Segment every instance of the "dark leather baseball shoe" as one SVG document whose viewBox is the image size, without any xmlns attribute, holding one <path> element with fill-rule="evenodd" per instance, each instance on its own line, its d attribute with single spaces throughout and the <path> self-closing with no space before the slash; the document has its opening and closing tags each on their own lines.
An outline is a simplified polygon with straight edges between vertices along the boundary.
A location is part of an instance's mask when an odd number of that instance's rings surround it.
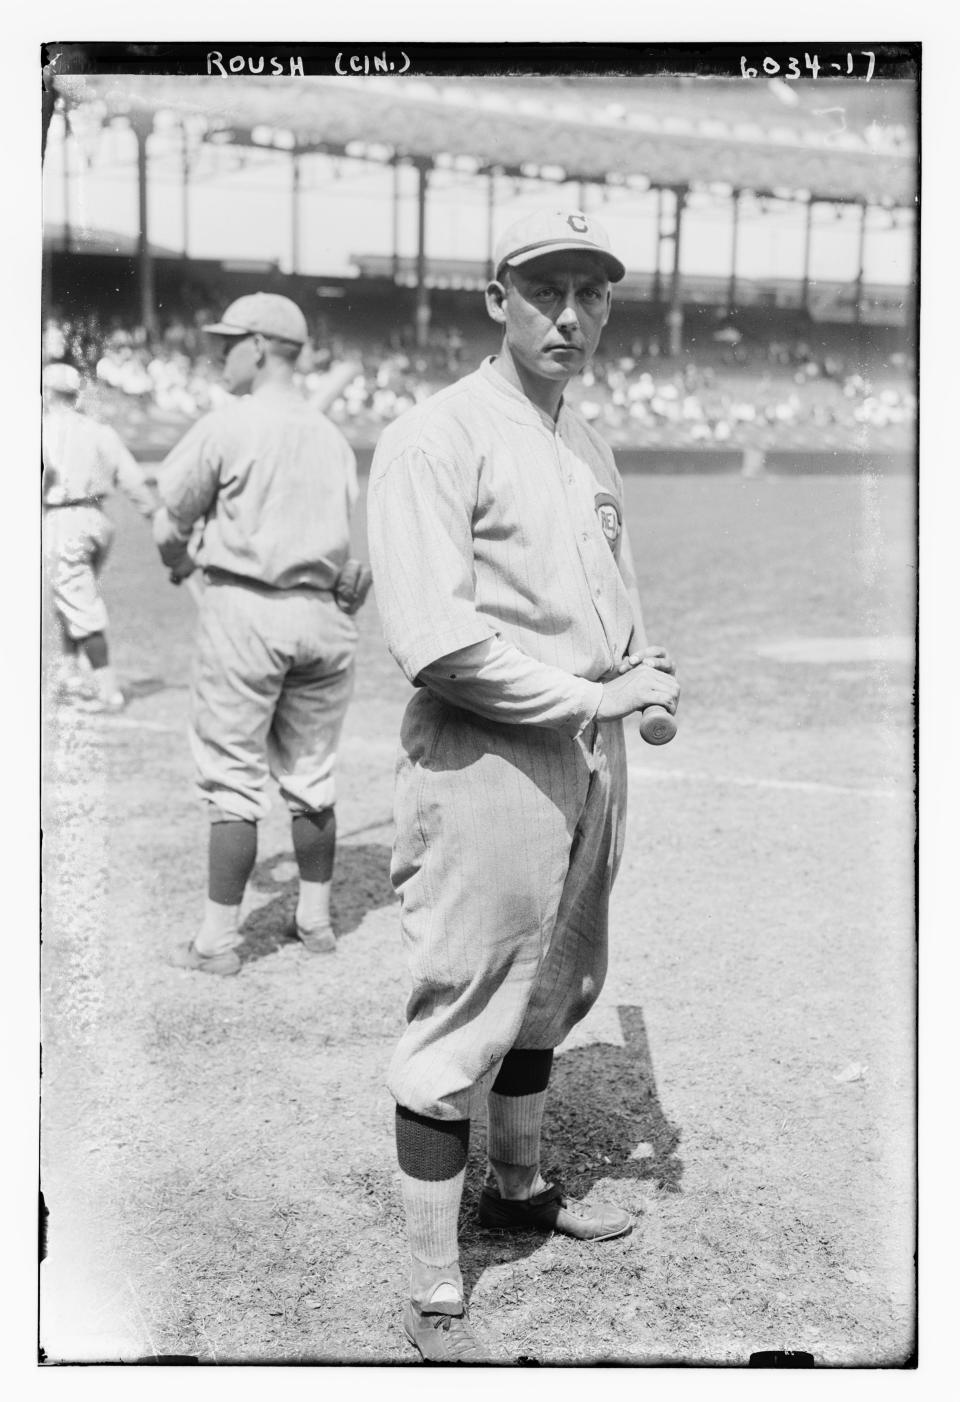
<svg viewBox="0 0 960 1402">
<path fill-rule="evenodd" d="M 297 924 L 294 928 L 296 936 L 308 951 L 315 954 L 328 954 L 336 951 L 337 944 L 333 930 L 329 925 L 312 930 L 307 929 Z"/>
<path fill-rule="evenodd" d="M 403 1314 L 403 1330 L 408 1341 L 416 1348 L 426 1363 L 472 1365 L 494 1362 L 480 1346 L 473 1332 L 462 1306 L 455 1306 L 460 1312 L 454 1314 L 438 1311 L 423 1311 L 412 1301 L 408 1301 Z"/>
<path fill-rule="evenodd" d="M 241 960 L 235 952 L 230 951 L 217 955 L 205 955 L 198 951 L 193 942 L 177 944 L 171 956 L 171 962 L 175 967 L 221 976 L 237 975 L 241 967 Z"/>
<path fill-rule="evenodd" d="M 495 1184 L 483 1186 L 479 1201 L 478 1218 L 481 1225 L 491 1229 L 514 1232 L 529 1231 L 555 1232 L 581 1240 L 606 1240 L 624 1235 L 632 1231 L 633 1221 L 625 1211 L 609 1206 L 571 1205 L 558 1186 L 552 1184 L 529 1199 L 515 1200 L 502 1198 Z"/>
</svg>

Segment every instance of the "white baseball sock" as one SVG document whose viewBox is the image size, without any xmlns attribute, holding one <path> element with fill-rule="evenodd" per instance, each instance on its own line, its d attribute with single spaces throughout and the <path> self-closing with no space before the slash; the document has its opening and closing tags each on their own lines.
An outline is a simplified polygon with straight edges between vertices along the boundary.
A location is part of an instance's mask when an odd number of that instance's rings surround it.
<svg viewBox="0 0 960 1402">
<path fill-rule="evenodd" d="M 103 701 L 112 701 L 120 694 L 114 669 L 110 664 L 101 668 L 93 670 L 92 677 L 96 685 L 98 698 Z"/>
<path fill-rule="evenodd" d="M 315 932 L 331 926 L 330 909 L 330 901 L 332 882 L 320 882 L 306 881 L 300 878 L 299 893 L 296 914 L 296 924 L 306 932 Z"/>
<path fill-rule="evenodd" d="M 454 1177 L 439 1181 L 425 1181 L 400 1172 L 402 1198 L 405 1211 L 408 1240 L 412 1259 L 411 1282 L 411 1297 L 421 1308 L 438 1304 L 459 1304 L 464 1296 L 458 1258 L 459 1253 L 457 1227 L 465 1175 L 464 1169 Z"/>
<path fill-rule="evenodd" d="M 487 1101 L 488 1118 L 487 1145 L 488 1158 L 510 1165 L 525 1166 L 538 1165 L 540 1158 L 540 1137 L 547 1092 L 543 1091 L 527 1095 L 501 1095 L 491 1091 Z"/>
<path fill-rule="evenodd" d="M 193 943 L 200 954 L 211 956 L 230 952 L 242 942 L 239 931 L 241 905 L 224 905 L 206 898 L 205 911 L 201 928 Z"/>
</svg>

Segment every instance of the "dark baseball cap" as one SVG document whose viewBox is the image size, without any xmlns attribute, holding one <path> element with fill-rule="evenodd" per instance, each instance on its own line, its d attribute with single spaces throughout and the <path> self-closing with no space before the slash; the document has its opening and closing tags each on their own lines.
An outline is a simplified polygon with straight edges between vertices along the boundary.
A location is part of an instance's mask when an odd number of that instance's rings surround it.
<svg viewBox="0 0 960 1402">
<path fill-rule="evenodd" d="M 608 232 L 596 219 L 577 210 L 542 209 L 525 216 L 510 226 L 499 238 L 494 253 L 494 266 L 497 273 L 505 266 L 519 266 L 550 253 L 568 250 L 591 252 L 599 257 L 611 282 L 619 282 L 625 275 L 625 265 L 612 253 Z"/>
</svg>

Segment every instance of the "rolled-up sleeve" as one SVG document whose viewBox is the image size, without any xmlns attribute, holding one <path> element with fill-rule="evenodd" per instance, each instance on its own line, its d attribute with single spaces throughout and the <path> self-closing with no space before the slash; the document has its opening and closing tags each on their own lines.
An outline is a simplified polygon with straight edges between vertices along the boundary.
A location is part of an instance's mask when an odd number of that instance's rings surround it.
<svg viewBox="0 0 960 1402">
<path fill-rule="evenodd" d="M 477 613 L 474 600 L 472 518 L 477 492 L 477 466 L 469 461 L 459 463 L 442 459 L 416 446 L 404 446 L 395 456 L 381 451 L 382 443 L 373 462 L 368 502 L 369 547 L 377 601 L 388 648 L 410 681 L 436 659 L 493 636 L 496 630 Z"/>
</svg>

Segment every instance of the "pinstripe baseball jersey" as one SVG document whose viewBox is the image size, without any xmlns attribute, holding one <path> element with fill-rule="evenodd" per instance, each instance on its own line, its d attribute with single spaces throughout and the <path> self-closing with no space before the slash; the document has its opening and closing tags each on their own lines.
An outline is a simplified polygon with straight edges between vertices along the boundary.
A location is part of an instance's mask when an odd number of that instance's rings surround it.
<svg viewBox="0 0 960 1402">
<path fill-rule="evenodd" d="M 625 655 L 646 646 L 631 554 L 623 520 L 622 485 L 609 447 L 565 404 L 555 423 L 499 374 L 490 358 L 473 373 L 399 418 L 381 436 L 373 461 L 369 498 L 370 550 L 378 602 L 387 645 L 410 681 L 437 658 L 498 635 L 540 663 L 595 682 L 606 675 Z"/>
<path fill-rule="evenodd" d="M 198 564 L 276 588 L 310 587 L 329 591 L 350 551 L 350 513 L 358 496 L 355 454 L 339 430 L 292 389 L 266 384 L 250 395 L 231 402 L 197 422 L 164 460 L 158 475 L 158 490 L 171 519 L 187 539 L 195 522 L 205 520 L 203 539 L 196 556 Z"/>
<path fill-rule="evenodd" d="M 609 448 L 564 404 L 555 423 L 503 377 L 492 361 L 397 420 L 382 436 L 374 458 L 368 503 L 371 562 L 387 645 L 409 679 L 423 683 L 406 708 L 396 778 L 396 837 L 390 876 L 401 899 L 401 928 L 412 985 L 405 1029 L 391 1063 L 387 1083 L 399 1103 L 435 1119 L 470 1118 L 507 1050 L 557 1046 L 597 998 L 606 972 L 609 893 L 622 851 L 626 780 L 622 724 L 593 722 L 601 680 L 628 654 L 646 646 L 623 515 L 622 485 Z"/>
</svg>

